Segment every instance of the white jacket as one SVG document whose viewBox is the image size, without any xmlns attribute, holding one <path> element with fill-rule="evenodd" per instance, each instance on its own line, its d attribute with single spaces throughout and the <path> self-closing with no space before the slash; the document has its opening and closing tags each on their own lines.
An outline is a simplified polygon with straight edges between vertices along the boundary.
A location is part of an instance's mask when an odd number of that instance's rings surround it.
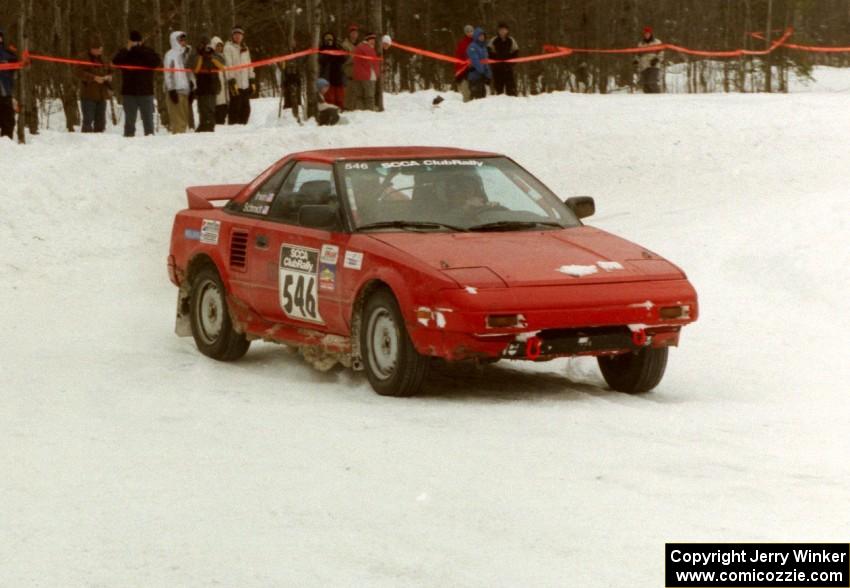
<svg viewBox="0 0 850 588">
<path fill-rule="evenodd" d="M 166 54 L 163 63 L 165 68 L 174 68 L 178 69 L 187 68 L 185 60 L 189 52 L 189 48 L 180 46 L 178 39 L 180 36 L 186 34 L 181 31 L 173 31 L 170 35 L 170 44 L 171 48 Z M 165 72 L 165 87 L 167 91 L 174 90 L 181 94 L 189 94 L 191 90 L 190 84 L 195 85 L 195 77 L 193 72 L 184 72 Z"/>
<path fill-rule="evenodd" d="M 220 90 L 216 97 L 216 105 L 218 106 L 228 104 L 227 80 L 225 78 L 225 74 L 223 71 L 218 73 L 220 84 Z M 209 43 L 209 47 L 215 50 L 218 44 L 224 44 L 220 37 L 214 36 Z"/>
<path fill-rule="evenodd" d="M 229 67 L 231 66 L 247 64 L 251 62 L 251 56 L 249 50 L 242 51 L 242 47 L 230 41 L 225 44 L 224 51 L 225 65 Z M 244 68 L 239 70 L 229 71 L 225 71 L 226 80 L 236 80 L 237 86 L 240 90 L 247 90 L 250 86 L 250 80 L 255 77 L 253 68 Z"/>
<path fill-rule="evenodd" d="M 658 52 L 649 52 L 641 53 L 637 58 L 638 64 L 638 68 L 641 72 L 649 67 L 653 59 L 658 58 L 660 62 L 663 58 L 663 51 Z M 654 37 L 648 42 L 642 40 L 639 42 L 638 47 L 645 47 L 662 44 L 662 41 Z"/>
</svg>

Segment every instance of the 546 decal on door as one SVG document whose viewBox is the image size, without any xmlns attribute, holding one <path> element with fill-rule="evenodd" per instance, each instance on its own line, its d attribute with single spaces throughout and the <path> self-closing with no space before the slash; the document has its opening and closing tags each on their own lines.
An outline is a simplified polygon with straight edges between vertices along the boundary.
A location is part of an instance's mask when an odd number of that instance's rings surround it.
<svg viewBox="0 0 850 588">
<path fill-rule="evenodd" d="M 287 316 L 294 319 L 323 324 L 324 322 L 319 312 L 318 295 L 318 268 L 319 250 L 292 245 L 283 244 L 281 248 L 279 274 L 279 294 L 281 307 Z"/>
</svg>

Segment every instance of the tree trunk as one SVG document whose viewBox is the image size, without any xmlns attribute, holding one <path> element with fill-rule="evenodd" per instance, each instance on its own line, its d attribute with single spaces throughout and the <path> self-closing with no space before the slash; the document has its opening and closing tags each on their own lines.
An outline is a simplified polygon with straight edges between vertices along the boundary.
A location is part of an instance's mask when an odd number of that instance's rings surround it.
<svg viewBox="0 0 850 588">
<path fill-rule="evenodd" d="M 306 114 L 307 118 L 316 116 L 317 112 L 317 101 L 315 88 L 319 73 L 318 54 L 311 54 L 309 60 L 308 77 L 306 87 L 307 98 L 306 103 L 307 110 Z M 311 48 L 316 49 L 320 46 L 322 9 L 321 0 L 307 0 L 307 9 L 308 27 L 311 32 Z"/>
<path fill-rule="evenodd" d="M 381 42 L 382 32 L 382 0 L 371 0 L 370 7 L 370 26 L 373 32 L 377 35 L 376 44 L 376 52 L 379 58 L 383 58 L 383 47 Z M 375 102 L 376 108 L 380 111 L 384 111 L 383 96 L 383 78 L 386 72 L 384 70 L 382 61 L 380 65 L 381 74 L 378 78 L 375 85 Z"/>
<path fill-rule="evenodd" d="M 18 142 L 22 144 L 26 143 L 26 114 L 29 107 L 29 72 L 27 66 L 19 70 L 18 101 L 20 108 L 18 116 L 17 133 Z M 28 50 L 28 31 L 27 33 L 28 22 L 27 5 L 26 0 L 21 0 L 21 10 L 19 18 L 19 44 L 22 57 Z"/>
<path fill-rule="evenodd" d="M 768 54 L 763 57 L 765 82 L 764 91 L 770 93 L 772 90 L 772 54 Z M 771 44 L 772 30 L 772 18 L 773 0 L 768 0 L 767 17 L 765 39 L 765 49 L 769 48 Z"/>
</svg>

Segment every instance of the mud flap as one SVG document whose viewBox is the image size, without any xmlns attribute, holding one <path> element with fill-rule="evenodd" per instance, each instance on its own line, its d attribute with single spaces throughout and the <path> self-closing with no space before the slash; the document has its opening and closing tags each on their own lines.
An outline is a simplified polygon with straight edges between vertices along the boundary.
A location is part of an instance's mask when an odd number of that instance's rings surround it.
<svg viewBox="0 0 850 588">
<path fill-rule="evenodd" d="M 175 332 L 178 337 L 191 337 L 192 333 L 190 319 L 190 293 L 185 283 L 180 288 L 178 292 L 176 313 Z"/>
</svg>

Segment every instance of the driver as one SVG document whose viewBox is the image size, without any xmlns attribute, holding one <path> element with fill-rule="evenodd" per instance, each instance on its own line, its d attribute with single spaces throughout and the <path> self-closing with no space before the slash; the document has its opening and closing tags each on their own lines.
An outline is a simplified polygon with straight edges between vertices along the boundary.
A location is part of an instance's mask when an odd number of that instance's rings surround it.
<svg viewBox="0 0 850 588">
<path fill-rule="evenodd" d="M 445 199 L 450 209 L 464 217 L 473 217 L 486 208 L 492 205 L 487 198 L 480 181 L 477 177 L 467 174 L 461 174 L 446 183 L 445 190 Z"/>
</svg>

